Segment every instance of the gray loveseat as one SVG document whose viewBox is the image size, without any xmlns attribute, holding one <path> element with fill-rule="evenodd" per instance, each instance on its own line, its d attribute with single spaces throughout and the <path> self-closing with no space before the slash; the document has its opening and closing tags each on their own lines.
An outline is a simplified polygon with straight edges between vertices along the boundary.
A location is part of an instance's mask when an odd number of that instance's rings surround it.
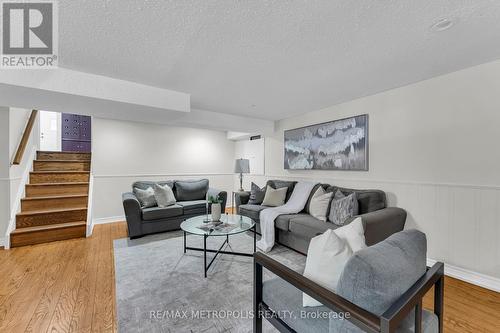
<svg viewBox="0 0 500 333">
<path fill-rule="evenodd" d="M 155 183 L 162 185 L 167 184 L 172 188 L 177 201 L 174 205 L 163 208 L 157 207 L 150 207 L 146 208 L 142 207 L 134 192 L 129 192 L 123 193 L 122 198 L 128 229 L 128 234 L 130 238 L 136 238 L 148 234 L 167 231 L 176 230 L 180 228 L 180 224 L 186 219 L 192 217 L 206 214 L 206 200 L 208 196 L 218 197 L 221 202 L 222 210 L 224 213 L 227 199 L 227 192 L 211 188 L 207 179 L 199 180 L 187 180 L 165 181 L 152 182 L 150 181 L 140 181 L 133 183 L 132 189 L 137 188 L 145 190 L 149 187 L 153 187 Z"/>
<path fill-rule="evenodd" d="M 395 207 L 387 207 L 386 194 L 379 190 L 360 190 L 343 188 L 326 184 L 317 184 L 329 192 L 335 192 L 339 190 L 346 195 L 356 191 L 359 207 L 359 215 L 362 219 L 365 230 L 366 242 L 368 246 L 378 243 L 393 234 L 404 229 L 407 214 L 405 210 Z M 312 190 L 304 210 L 298 214 L 291 214 L 281 215 L 275 220 L 276 232 L 276 241 L 301 253 L 306 254 L 311 238 L 329 229 L 335 229 L 339 227 L 335 224 L 321 221 L 308 214 L 309 204 L 312 196 L 318 187 Z M 249 204 L 250 198 L 250 192 L 238 192 L 235 196 L 236 207 L 239 214 L 252 218 L 257 224 L 257 232 L 260 233 L 259 217 L 260 211 L 268 207 L 257 204 Z M 279 180 L 269 180 L 266 185 L 276 188 L 288 187 L 286 201 L 290 197 L 296 182 Z M 345 222 L 348 223 L 358 216 L 356 216 Z"/>
</svg>

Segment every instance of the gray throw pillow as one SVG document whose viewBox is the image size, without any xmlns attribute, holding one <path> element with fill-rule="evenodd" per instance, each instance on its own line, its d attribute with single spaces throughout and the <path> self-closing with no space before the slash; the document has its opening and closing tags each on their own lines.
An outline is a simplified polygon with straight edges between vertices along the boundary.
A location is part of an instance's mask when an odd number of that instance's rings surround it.
<svg viewBox="0 0 500 333">
<path fill-rule="evenodd" d="M 329 216 L 329 220 L 333 223 L 340 226 L 344 225 L 345 221 L 349 218 L 358 215 L 358 211 L 359 209 L 357 200 L 356 193 L 352 193 L 348 196 L 344 196 L 341 191 L 337 191 L 334 198 L 331 203 Z"/>
<path fill-rule="evenodd" d="M 154 196 L 156 200 L 158 207 L 164 208 L 175 204 L 176 203 L 176 199 L 174 195 L 173 191 L 169 186 L 165 184 L 164 186 L 158 184 L 154 184 Z"/>
<path fill-rule="evenodd" d="M 271 188 L 273 187 L 267 186 L 264 199 L 262 203 L 263 206 L 275 207 L 282 206 L 285 202 L 285 200 L 287 192 L 287 187 L 276 189 Z"/>
<path fill-rule="evenodd" d="M 147 189 L 143 190 L 138 188 L 134 188 L 133 191 L 140 203 L 143 208 L 153 207 L 157 205 L 156 199 L 155 198 L 154 191 L 152 187 L 148 187 Z"/>
<path fill-rule="evenodd" d="M 262 204 L 263 201 L 265 196 L 266 190 L 265 186 L 262 190 L 259 186 L 252 182 L 251 185 L 251 190 L 250 197 L 248 203 L 249 204 L 258 205 Z"/>
</svg>

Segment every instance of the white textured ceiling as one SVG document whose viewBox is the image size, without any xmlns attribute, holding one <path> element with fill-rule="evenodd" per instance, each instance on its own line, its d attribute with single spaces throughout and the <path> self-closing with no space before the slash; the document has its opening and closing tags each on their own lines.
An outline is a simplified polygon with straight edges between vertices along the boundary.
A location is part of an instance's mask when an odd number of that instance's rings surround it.
<svg viewBox="0 0 500 333">
<path fill-rule="evenodd" d="M 355 0 L 296 1 L 274 0 L 263 1 L 157 0 L 59 0 L 60 66 L 189 93 L 193 108 L 271 119 L 280 119 L 310 111 L 500 58 L 500 0 Z M 437 34 L 428 28 L 442 17 L 453 18 L 457 22 L 451 29 Z"/>
</svg>

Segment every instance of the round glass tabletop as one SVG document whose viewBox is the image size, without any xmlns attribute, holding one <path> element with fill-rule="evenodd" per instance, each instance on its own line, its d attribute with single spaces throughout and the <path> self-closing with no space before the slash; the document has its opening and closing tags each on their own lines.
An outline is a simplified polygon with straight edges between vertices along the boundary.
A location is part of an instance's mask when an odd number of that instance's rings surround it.
<svg viewBox="0 0 500 333">
<path fill-rule="evenodd" d="M 250 230 L 255 226 L 255 222 L 249 217 L 233 214 L 222 214 L 220 220 L 221 223 L 215 224 L 211 221 L 210 222 L 205 222 L 207 215 L 198 216 L 187 219 L 181 223 L 181 229 L 187 233 L 199 235 L 222 236 L 237 234 Z M 211 216 L 209 214 L 208 217 L 211 220 Z"/>
</svg>

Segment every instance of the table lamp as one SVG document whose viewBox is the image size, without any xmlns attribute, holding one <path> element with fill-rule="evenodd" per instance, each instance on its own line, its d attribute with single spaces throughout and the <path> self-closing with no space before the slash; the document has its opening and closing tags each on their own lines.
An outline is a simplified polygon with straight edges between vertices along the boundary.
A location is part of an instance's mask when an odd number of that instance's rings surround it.
<svg viewBox="0 0 500 333">
<path fill-rule="evenodd" d="M 234 173 L 239 173 L 240 184 L 240 188 L 239 191 L 244 191 L 242 185 L 243 177 L 243 173 L 250 173 L 249 164 L 249 160 L 247 159 L 239 158 L 241 159 L 236 159 L 235 164 Z"/>
</svg>

